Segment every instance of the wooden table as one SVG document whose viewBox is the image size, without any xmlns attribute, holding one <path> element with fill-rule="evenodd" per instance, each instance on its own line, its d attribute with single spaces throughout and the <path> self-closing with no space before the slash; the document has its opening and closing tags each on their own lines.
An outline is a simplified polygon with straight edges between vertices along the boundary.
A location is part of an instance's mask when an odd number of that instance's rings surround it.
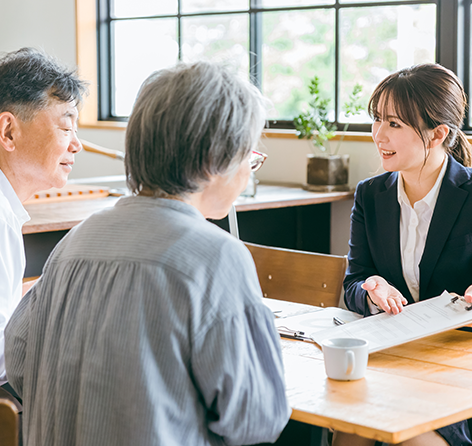
<svg viewBox="0 0 472 446">
<path fill-rule="evenodd" d="M 328 192 L 320 193 L 308 191 L 295 186 L 291 187 L 284 185 L 258 185 L 257 190 L 256 197 L 239 197 L 235 204 L 237 212 L 271 209 L 319 204 L 348 200 L 354 198 L 354 191 L 342 192 Z"/>
<path fill-rule="evenodd" d="M 370 355 L 366 377 L 358 381 L 346 382 L 330 380 L 326 375 L 321 351 L 314 345 L 308 342 L 281 340 L 284 360 L 288 400 L 293 410 L 291 419 L 306 423 L 355 434 L 389 443 L 397 443 L 434 429 L 472 417 L 472 332 L 452 330 Z"/>
<path fill-rule="evenodd" d="M 85 200 L 33 204 L 26 205 L 25 207 L 31 218 L 23 227 L 23 234 L 32 234 L 57 231 L 68 230 L 75 226 L 95 212 L 113 206 L 120 197 L 110 197 Z"/>
<path fill-rule="evenodd" d="M 330 202 L 353 199 L 353 192 L 318 193 L 306 191 L 300 188 L 276 185 L 259 185 L 255 197 L 239 198 L 236 203 L 241 240 L 273 246 L 319 252 L 329 252 L 330 230 Z M 25 206 L 32 219 L 23 226 L 27 264 L 25 277 L 40 276 L 43 265 L 52 249 L 68 231 L 95 212 L 114 205 L 120 197 L 110 196 L 109 197 L 86 200 L 32 204 Z M 213 222 L 228 230 L 227 219 Z"/>
<path fill-rule="evenodd" d="M 32 204 L 25 206 L 32 219 L 23 226 L 23 233 L 27 234 L 66 230 L 70 229 L 95 212 L 114 205 L 120 197 L 111 197 L 86 200 L 59 202 L 48 204 Z M 338 201 L 352 199 L 354 192 L 341 192 L 317 193 L 304 190 L 299 187 L 290 187 L 278 185 L 258 185 L 256 197 L 239 197 L 235 203 L 237 212 L 272 209 L 328 203 Z"/>
</svg>

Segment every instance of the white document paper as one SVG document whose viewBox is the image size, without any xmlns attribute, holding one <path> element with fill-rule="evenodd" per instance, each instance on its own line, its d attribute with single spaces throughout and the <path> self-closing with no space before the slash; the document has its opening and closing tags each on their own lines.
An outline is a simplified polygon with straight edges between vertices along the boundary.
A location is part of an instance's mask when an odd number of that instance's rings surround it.
<svg viewBox="0 0 472 446">
<path fill-rule="evenodd" d="M 330 307 L 324 308 L 318 307 L 320 311 L 292 316 L 284 319 L 277 319 L 275 322 L 276 327 L 286 331 L 302 331 L 307 336 L 311 336 L 315 331 L 319 331 L 336 326 L 333 319 L 335 317 L 346 323 L 364 318 L 362 316 L 356 313 L 336 307 Z"/>
<path fill-rule="evenodd" d="M 308 334 L 318 344 L 327 339 L 347 337 L 366 339 L 369 343 L 369 352 L 371 353 L 404 343 L 465 325 L 472 322 L 472 312 L 465 309 L 471 306 L 462 299 L 451 302 L 452 296 L 445 291 L 440 296 L 405 306 L 402 312 L 397 315 L 392 315 L 385 313 L 381 313 L 347 324 L 338 326 L 321 331 L 314 331 Z"/>
<path fill-rule="evenodd" d="M 276 318 L 285 318 L 295 316 L 301 314 L 316 312 L 323 310 L 323 308 L 310 305 L 302 304 L 291 302 L 268 298 L 262 298 L 263 303 L 273 312 Z"/>
</svg>

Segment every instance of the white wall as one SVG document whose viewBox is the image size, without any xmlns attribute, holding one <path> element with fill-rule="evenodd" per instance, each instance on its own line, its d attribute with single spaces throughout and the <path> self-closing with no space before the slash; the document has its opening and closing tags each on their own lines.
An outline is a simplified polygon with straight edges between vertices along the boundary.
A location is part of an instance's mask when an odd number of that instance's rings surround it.
<svg viewBox="0 0 472 446">
<path fill-rule="evenodd" d="M 23 46 L 30 46 L 41 48 L 71 66 L 75 65 L 76 57 L 75 0 L 0 0 L 0 9 L 2 16 L 2 24 L 0 28 L 0 52 L 15 50 Z M 258 173 L 258 178 L 262 181 L 272 181 L 302 184 L 305 180 L 306 170 L 306 155 L 309 151 L 306 141 L 287 139 L 265 139 L 263 142 L 269 157 L 264 166 Z M 350 184 L 353 188 L 358 181 L 378 172 L 379 163 L 373 143 L 343 142 L 340 152 L 350 154 Z M 124 173 L 123 165 L 119 161 L 98 155 L 83 152 L 77 156 L 75 167 L 69 178 L 82 178 Z M 347 243 L 349 236 L 349 215 L 352 202 L 340 202 L 332 204 L 332 252 L 338 254 L 347 254 Z M 107 147 L 120 150 L 124 150 L 124 132 L 119 130 L 79 129 L 79 137 Z"/>
<path fill-rule="evenodd" d="M 75 67 L 76 57 L 75 0 L 0 0 L 0 7 L 2 22 L 0 29 L 0 53 L 15 50 L 25 46 L 41 48 L 71 67 Z M 76 163 L 70 177 L 70 179 L 111 174 L 119 174 L 124 173 L 123 165 L 118 161 L 98 155 L 82 152 L 76 159 Z M 123 150 L 124 146 L 124 131 L 82 130 L 82 128 L 79 132 L 79 137 L 112 148 Z"/>
<path fill-rule="evenodd" d="M 278 181 L 301 184 L 306 183 L 306 154 L 311 152 L 307 140 L 279 139 L 263 139 L 263 150 L 269 155 L 263 167 L 257 174 L 259 181 Z M 350 171 L 349 184 L 354 189 L 359 181 L 382 172 L 378 155 L 374 143 L 362 142 L 343 142 L 339 150 L 339 154 L 350 154 Z M 352 200 L 347 201 L 333 202 L 331 208 L 331 254 L 347 255 L 350 226 L 350 213 L 352 205 Z"/>
<path fill-rule="evenodd" d="M 0 31 L 0 51 L 10 51 L 25 46 L 32 46 L 40 48 L 57 57 L 67 64 L 74 65 L 76 60 L 75 41 L 75 0 L 44 0 L 40 1 L 34 0 L 0 0 L 0 8 L 2 20 Z"/>
</svg>

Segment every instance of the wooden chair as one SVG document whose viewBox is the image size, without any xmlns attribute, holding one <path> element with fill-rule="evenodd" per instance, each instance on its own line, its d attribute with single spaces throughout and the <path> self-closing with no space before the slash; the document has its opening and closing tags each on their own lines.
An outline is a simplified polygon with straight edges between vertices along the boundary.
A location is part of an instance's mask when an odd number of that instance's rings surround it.
<svg viewBox="0 0 472 446">
<path fill-rule="evenodd" d="M 325 307 L 332 306 L 339 306 L 343 280 L 347 264 L 347 257 L 315 253 L 270 247 L 245 242 L 254 259 L 264 297 L 289 301 Z"/>
<path fill-rule="evenodd" d="M 18 423 L 18 410 L 15 404 L 11 400 L 1 398 L 0 401 L 0 446 L 18 446 L 18 432 L 19 428 Z"/>
</svg>

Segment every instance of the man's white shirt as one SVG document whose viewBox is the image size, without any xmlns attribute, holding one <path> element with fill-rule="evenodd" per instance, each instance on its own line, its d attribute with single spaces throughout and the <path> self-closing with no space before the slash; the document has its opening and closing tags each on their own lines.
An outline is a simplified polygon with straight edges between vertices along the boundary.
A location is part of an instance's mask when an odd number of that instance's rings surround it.
<svg viewBox="0 0 472 446">
<path fill-rule="evenodd" d="M 5 175 L 0 169 L 0 386 L 7 382 L 5 370 L 4 347 L 4 330 L 12 314 L 19 302 L 22 296 L 22 281 L 24 274 L 26 264 L 22 231 L 23 224 L 30 219 L 28 214 Z"/>
</svg>

